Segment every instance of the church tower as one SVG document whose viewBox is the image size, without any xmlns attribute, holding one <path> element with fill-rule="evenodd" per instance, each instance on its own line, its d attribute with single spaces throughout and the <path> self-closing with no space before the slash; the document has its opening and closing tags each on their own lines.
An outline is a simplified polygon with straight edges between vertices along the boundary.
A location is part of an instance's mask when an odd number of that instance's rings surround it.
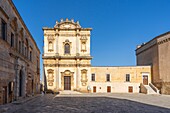
<svg viewBox="0 0 170 113">
<path fill-rule="evenodd" d="M 91 74 L 91 60 L 92 58 L 90 54 L 90 33 L 92 29 L 93 28 L 82 28 L 77 20 L 75 23 L 73 19 L 71 20 L 66 19 L 66 20 L 61 19 L 60 22 L 56 21 L 56 25 L 52 28 L 46 27 L 43 28 L 44 34 L 44 53 L 42 57 L 43 57 L 43 63 L 47 84 L 47 88 L 52 90 L 54 91 L 71 90 L 83 92 L 87 92 L 87 87 L 88 87 Z"/>
</svg>

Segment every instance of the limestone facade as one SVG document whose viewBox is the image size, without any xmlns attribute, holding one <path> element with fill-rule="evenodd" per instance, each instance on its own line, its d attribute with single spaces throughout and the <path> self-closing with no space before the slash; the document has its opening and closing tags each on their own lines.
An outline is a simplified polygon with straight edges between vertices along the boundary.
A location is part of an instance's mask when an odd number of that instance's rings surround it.
<svg viewBox="0 0 170 113">
<path fill-rule="evenodd" d="M 136 49 L 137 65 L 151 65 L 152 67 L 151 71 L 152 73 L 152 81 L 155 86 L 160 90 L 162 94 L 170 94 L 170 63 L 169 59 L 170 55 L 170 32 L 169 32 L 162 34 L 156 37 L 148 42 L 141 45 Z"/>
<path fill-rule="evenodd" d="M 118 67 L 95 67 L 91 66 L 91 60 L 92 58 L 90 54 L 90 44 L 91 28 L 82 28 L 77 20 L 75 23 L 74 20 L 70 20 L 66 19 L 66 20 L 61 19 L 61 22 L 56 21 L 56 25 L 52 28 L 46 27 L 43 28 L 44 34 L 44 51 L 43 58 L 44 72 L 45 86 L 49 89 L 55 91 L 69 90 L 73 90 L 81 92 L 102 92 L 100 93 L 109 92 L 128 92 L 139 93 L 140 88 L 140 83 L 143 83 L 143 78 L 146 77 L 148 85 L 151 81 L 150 66 L 140 66 Z M 106 78 L 107 75 L 107 80 Z"/>
<path fill-rule="evenodd" d="M 34 94 L 39 93 L 40 73 L 40 52 L 33 38 L 25 24 L 16 8 L 13 3 L 12 0 L 0 0 L 0 104 L 3 104 L 8 103 L 26 96 Z"/>
<path fill-rule="evenodd" d="M 150 68 L 151 70 L 150 66 L 126 66 L 124 67 L 91 67 L 91 75 L 93 74 L 95 75 L 95 79 L 93 82 L 92 77 L 92 75 L 89 79 L 90 82 L 89 85 L 91 89 L 91 92 L 94 92 L 94 87 L 96 87 L 96 92 L 102 92 L 100 93 L 107 92 L 108 92 L 108 87 L 110 87 L 110 92 L 115 93 L 128 93 L 129 91 L 129 87 L 131 87 L 133 91 L 133 93 L 139 93 L 140 91 L 140 83 L 145 84 L 143 79 L 146 75 L 148 79 L 148 84 L 151 83 L 151 79 Z M 129 77 L 129 78 L 127 77 L 128 75 Z"/>
</svg>

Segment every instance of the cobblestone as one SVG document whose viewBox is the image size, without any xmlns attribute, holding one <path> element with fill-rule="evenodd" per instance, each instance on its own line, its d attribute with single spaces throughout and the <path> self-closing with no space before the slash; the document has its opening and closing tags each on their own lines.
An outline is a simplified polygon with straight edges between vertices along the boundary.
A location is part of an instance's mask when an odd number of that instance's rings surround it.
<svg viewBox="0 0 170 113">
<path fill-rule="evenodd" d="M 48 94 L 46 95 L 38 96 L 38 97 L 24 103 L 18 105 L 14 104 L 11 107 L 11 104 L 7 105 L 6 108 L 7 110 L 2 112 L 5 113 L 169 113 L 170 111 L 170 101 L 169 103 L 170 96 L 147 95 L 137 94 L 92 94 L 72 95 L 56 95 Z"/>
</svg>

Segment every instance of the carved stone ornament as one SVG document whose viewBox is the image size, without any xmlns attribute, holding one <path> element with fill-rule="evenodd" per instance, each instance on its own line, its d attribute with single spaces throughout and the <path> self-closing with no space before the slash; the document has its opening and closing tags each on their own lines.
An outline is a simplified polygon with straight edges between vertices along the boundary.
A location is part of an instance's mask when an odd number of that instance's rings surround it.
<svg viewBox="0 0 170 113">
<path fill-rule="evenodd" d="M 47 35 L 47 39 L 50 41 L 53 41 L 54 39 L 54 35 L 50 34 L 51 35 Z"/>
<path fill-rule="evenodd" d="M 86 48 L 87 37 L 85 36 L 83 36 L 80 38 L 81 42 L 81 50 L 82 52 L 86 52 L 87 51 Z"/>
<path fill-rule="evenodd" d="M 75 23 L 73 19 L 69 20 L 67 17 L 66 20 L 62 19 L 61 20 L 60 22 L 56 21 L 56 26 L 55 24 L 54 28 L 65 29 L 70 29 L 81 28 L 81 27 L 78 21 L 76 22 Z"/>
<path fill-rule="evenodd" d="M 48 86 L 53 86 L 54 78 L 54 70 L 50 69 L 46 71 L 48 72 L 48 74 L 47 78 L 48 82 Z"/>
<path fill-rule="evenodd" d="M 85 69 L 81 70 L 81 78 L 82 86 L 86 86 L 87 80 L 88 82 L 87 75 L 87 71 L 88 70 Z"/>
</svg>

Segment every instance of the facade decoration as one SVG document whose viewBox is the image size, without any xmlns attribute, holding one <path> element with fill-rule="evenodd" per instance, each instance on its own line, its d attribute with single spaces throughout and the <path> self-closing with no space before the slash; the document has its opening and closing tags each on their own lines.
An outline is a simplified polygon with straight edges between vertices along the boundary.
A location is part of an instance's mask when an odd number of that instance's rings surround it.
<svg viewBox="0 0 170 113">
<path fill-rule="evenodd" d="M 81 50 L 82 52 L 86 52 L 86 46 L 87 38 L 83 36 L 80 38 L 81 42 Z"/>
<path fill-rule="evenodd" d="M 53 51 L 54 47 L 53 45 L 54 41 L 53 35 L 48 35 L 48 39 L 47 37 L 48 41 L 48 51 L 51 51 L 49 52 Z"/>
<path fill-rule="evenodd" d="M 48 74 L 47 80 L 48 78 L 48 84 L 49 86 L 53 86 L 54 78 L 54 70 L 51 69 L 47 70 Z"/>
<path fill-rule="evenodd" d="M 87 78 L 87 70 L 83 69 L 82 71 L 81 69 L 81 78 L 82 86 L 86 86 L 87 84 L 88 79 Z"/>
</svg>

